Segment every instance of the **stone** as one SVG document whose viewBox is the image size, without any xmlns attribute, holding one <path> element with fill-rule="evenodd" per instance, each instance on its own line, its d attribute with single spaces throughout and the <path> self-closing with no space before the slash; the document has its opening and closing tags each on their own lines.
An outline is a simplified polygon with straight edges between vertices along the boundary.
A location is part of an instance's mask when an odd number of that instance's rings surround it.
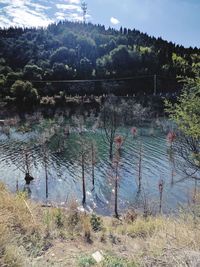
<svg viewBox="0 0 200 267">
<path fill-rule="evenodd" d="M 104 258 L 102 254 L 98 251 L 96 251 L 96 252 L 92 254 L 92 256 L 97 263 L 99 263 L 104 260 Z"/>
</svg>

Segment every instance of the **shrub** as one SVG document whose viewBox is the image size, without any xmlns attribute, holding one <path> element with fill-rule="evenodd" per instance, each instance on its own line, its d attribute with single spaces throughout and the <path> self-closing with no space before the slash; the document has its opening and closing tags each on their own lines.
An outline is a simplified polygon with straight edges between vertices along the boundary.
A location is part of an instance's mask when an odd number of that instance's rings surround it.
<svg viewBox="0 0 200 267">
<path fill-rule="evenodd" d="M 103 224 L 101 218 L 95 214 L 92 214 L 90 219 L 90 223 L 92 227 L 92 228 L 95 232 L 100 231 L 101 231 L 103 227 L 102 224 Z"/>
<path fill-rule="evenodd" d="M 83 267 L 87 267 L 95 265 L 95 261 L 91 256 L 87 256 L 84 255 L 80 256 L 80 257 L 78 261 L 78 266 Z"/>
<path fill-rule="evenodd" d="M 57 227 L 59 228 L 63 227 L 64 223 L 64 220 L 63 215 L 61 209 L 57 209 L 55 215 L 55 222 Z"/>
</svg>

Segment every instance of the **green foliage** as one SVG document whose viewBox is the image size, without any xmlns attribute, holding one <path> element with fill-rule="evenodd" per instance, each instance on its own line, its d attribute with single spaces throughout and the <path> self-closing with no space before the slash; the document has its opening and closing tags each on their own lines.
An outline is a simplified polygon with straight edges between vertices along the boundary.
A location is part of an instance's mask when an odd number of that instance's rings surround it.
<svg viewBox="0 0 200 267">
<path fill-rule="evenodd" d="M 61 47 L 59 48 L 54 52 L 53 53 L 50 58 L 50 60 L 52 64 L 56 62 L 58 63 L 58 62 L 60 63 L 71 64 L 73 61 L 75 57 L 75 51 L 73 49 L 69 49 L 65 47 Z"/>
<path fill-rule="evenodd" d="M 55 215 L 55 222 L 58 228 L 61 228 L 64 224 L 63 219 L 64 221 L 63 215 L 61 209 L 57 209 Z"/>
<path fill-rule="evenodd" d="M 24 82 L 20 80 L 18 80 L 12 85 L 11 90 L 11 92 L 14 97 L 15 97 L 16 101 L 16 103 L 32 104 L 36 104 L 38 99 L 38 94 L 37 89 L 33 88 L 33 85 L 29 82 Z"/>
<path fill-rule="evenodd" d="M 200 106 L 200 78 L 193 79 L 195 80 L 189 79 L 187 80 L 187 84 L 184 91 L 178 99 L 178 102 L 174 104 L 165 100 L 166 110 L 169 114 L 170 118 L 175 122 L 178 128 L 179 133 L 176 139 L 176 145 L 175 150 L 180 156 L 184 160 L 185 164 L 182 169 L 187 174 L 189 170 L 193 170 L 194 172 L 199 171 L 200 167 Z"/>
<path fill-rule="evenodd" d="M 187 84 L 185 89 L 179 98 L 177 103 L 173 104 L 168 101 L 165 101 L 166 106 L 166 110 L 169 114 L 171 119 L 176 122 L 177 125 L 180 130 L 186 135 L 198 140 L 200 140 L 200 79 L 196 78 L 195 80 L 189 80 L 188 79 Z"/>
<path fill-rule="evenodd" d="M 103 227 L 103 223 L 101 217 L 97 216 L 96 214 L 92 214 L 90 220 L 90 221 L 92 228 L 95 232 L 100 231 L 101 231 Z"/>
<path fill-rule="evenodd" d="M 174 65 L 177 70 L 177 74 L 186 74 L 190 67 L 188 61 L 182 57 L 178 55 L 175 53 L 173 53 L 172 56 L 172 60 Z"/>
<path fill-rule="evenodd" d="M 103 267 L 137 267 L 138 265 L 134 262 L 128 262 L 127 260 L 120 258 L 117 257 L 112 255 L 108 255 L 105 257 L 105 261 L 102 264 Z"/>
<path fill-rule="evenodd" d="M 169 87 L 169 81 L 174 81 L 177 75 L 192 77 L 200 70 L 200 63 L 199 49 L 195 48 L 188 48 L 170 43 L 158 38 L 151 37 L 137 30 L 133 29 L 122 28 L 118 31 L 110 28 L 106 30 L 104 26 L 98 25 L 75 23 L 66 21 L 56 24 L 51 24 L 45 29 L 32 29 L 12 28 L 0 30 L 1 38 L 1 55 L 4 55 L 0 59 L 0 74 L 3 74 L 6 79 L 0 79 L 0 88 L 3 93 L 3 97 L 10 96 L 10 90 L 13 83 L 18 80 L 43 81 L 77 79 L 106 78 L 136 76 L 149 75 L 157 74 L 161 76 L 166 75 L 168 79 L 162 80 L 160 87 L 164 88 Z M 60 90 L 66 90 L 66 84 L 64 83 L 58 85 L 53 82 L 51 88 L 38 82 L 33 84 L 42 96 L 52 96 L 53 92 Z M 133 93 L 131 88 L 137 88 L 138 91 L 149 90 L 153 85 L 152 81 L 141 79 L 139 82 L 135 80 L 128 84 L 129 89 L 128 93 Z M 177 88 L 177 83 L 170 82 L 170 88 Z"/>
<path fill-rule="evenodd" d="M 93 68 L 92 69 L 92 64 L 90 60 L 88 58 L 84 57 L 84 58 L 80 60 L 80 76 L 86 78 L 91 76 Z"/>
<path fill-rule="evenodd" d="M 46 226 L 48 230 L 49 230 L 52 220 L 52 216 L 49 211 L 48 209 L 46 212 L 45 210 L 44 217 L 44 223 Z"/>
<path fill-rule="evenodd" d="M 83 255 L 81 256 L 80 257 L 78 261 L 78 266 L 83 267 L 87 267 L 96 265 L 95 264 L 95 260 L 90 256 Z"/>
<path fill-rule="evenodd" d="M 2 74 L 0 74 L 0 94 L 1 96 L 4 91 L 5 83 L 5 76 Z"/>
<path fill-rule="evenodd" d="M 69 65 L 65 65 L 62 63 L 54 63 L 53 66 L 52 71 L 53 69 L 53 71 L 52 75 L 54 79 L 59 80 L 65 80 L 70 78 L 71 80 L 73 77 L 74 73 L 73 69 L 68 66 Z"/>
<path fill-rule="evenodd" d="M 39 66 L 32 64 L 34 65 L 26 65 L 24 68 L 24 78 L 28 80 L 41 80 L 42 78 L 41 73 L 42 75 L 43 71 L 42 68 L 38 67 Z"/>
</svg>

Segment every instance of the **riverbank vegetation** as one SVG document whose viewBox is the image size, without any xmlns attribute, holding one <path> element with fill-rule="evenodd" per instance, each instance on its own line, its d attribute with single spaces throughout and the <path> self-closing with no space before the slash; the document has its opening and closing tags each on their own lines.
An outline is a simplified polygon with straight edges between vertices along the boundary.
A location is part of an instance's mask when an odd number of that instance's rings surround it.
<svg viewBox="0 0 200 267">
<path fill-rule="evenodd" d="M 0 94 L 2 107 L 0 125 L 2 140 L 1 150 L 6 171 L 12 165 L 25 175 L 24 189 L 20 190 L 18 182 L 19 174 L 13 174 L 16 187 L 16 194 L 10 193 L 4 185 L 0 183 L 0 266 L 8 267 L 35 266 L 99 266 L 103 267 L 148 266 L 196 266 L 200 264 L 200 200 L 198 188 L 200 165 L 200 112 L 199 49 L 182 47 L 158 38 L 151 37 L 136 30 L 122 28 L 118 31 L 98 25 L 67 22 L 49 25 L 46 29 L 0 29 Z M 158 184 L 155 176 L 148 180 L 147 186 L 155 187 L 158 200 L 152 211 L 143 184 L 143 169 L 149 158 L 152 150 L 144 158 L 144 146 L 142 138 L 154 137 L 154 131 L 159 130 L 167 141 L 164 145 L 164 154 L 169 157 L 167 168 L 171 168 L 171 185 L 174 185 L 174 172 L 179 168 L 186 175 L 184 179 L 193 179 L 195 183 L 194 193 L 189 192 L 188 205 L 180 204 L 173 214 L 163 214 L 163 193 L 165 189 L 165 182 L 169 177 L 162 170 Z M 51 185 L 51 193 L 59 182 L 64 188 L 64 180 L 70 178 L 69 166 L 76 172 L 64 193 L 65 201 L 63 205 L 57 206 L 49 203 L 49 169 L 52 168 L 54 181 Z M 120 180 L 131 174 L 131 180 L 125 185 L 136 189 L 142 204 L 137 208 L 130 202 L 127 211 L 119 200 Z M 104 207 L 109 204 L 112 211 L 110 218 L 89 212 L 89 198 L 98 187 L 97 171 L 102 172 L 104 176 L 100 183 L 107 184 L 107 199 L 102 191 L 92 199 L 94 206 L 100 202 Z M 42 203 L 31 201 L 29 197 L 31 193 L 30 184 L 35 178 L 31 172 L 35 168 L 43 180 L 40 186 Z M 172 122 L 163 125 L 158 115 L 165 98 L 173 97 L 173 102 L 165 100 L 165 113 Z M 82 199 L 82 205 L 72 198 L 68 199 L 67 190 L 78 184 L 82 185 L 75 188 Z M 98 265 L 92 255 L 97 250 L 103 257 Z M 126 156 L 128 160 L 128 173 L 122 165 Z M 161 163 L 161 159 L 153 158 L 155 169 Z M 98 145 L 99 140 L 95 136 L 102 139 L 103 146 Z M 157 139 L 150 145 L 157 147 Z M 181 83 L 177 82 L 178 75 L 182 77 Z M 9 146 L 14 143 L 14 149 L 9 150 Z M 13 118 L 8 117 L 12 111 Z M 8 107 L 13 108 L 8 113 Z M 12 140 L 12 135 L 18 138 Z M 183 87 L 182 94 L 178 95 Z"/>
<path fill-rule="evenodd" d="M 0 237 L 0 265 L 12 267 L 33 266 L 105 266 L 109 267 L 120 266 L 195 266 L 199 265 L 200 253 L 200 231 L 199 227 L 200 219 L 200 204 L 198 200 L 185 210 L 180 210 L 176 217 L 163 215 L 144 217 L 142 213 L 137 213 L 133 210 L 126 211 L 120 218 L 120 220 L 110 217 L 100 217 L 94 214 L 90 214 L 80 211 L 75 200 L 68 203 L 65 208 L 47 207 L 40 204 L 36 204 L 27 199 L 25 194 L 19 193 L 13 196 L 1 183 L 0 190 L 0 229 L 1 233 Z M 92 256 L 95 251 L 100 251 L 104 258 L 98 265 Z"/>
<path fill-rule="evenodd" d="M 199 71 L 195 79 L 187 79 L 185 82 L 185 86 L 183 92 L 177 100 L 177 102 L 173 104 L 166 100 L 165 102 L 166 106 L 166 111 L 171 119 L 175 124 L 176 129 L 176 133 L 174 145 L 174 150 L 183 160 L 181 168 L 186 175 L 196 180 L 200 179 L 199 173 L 200 167 L 200 104 L 200 86 Z"/>
</svg>

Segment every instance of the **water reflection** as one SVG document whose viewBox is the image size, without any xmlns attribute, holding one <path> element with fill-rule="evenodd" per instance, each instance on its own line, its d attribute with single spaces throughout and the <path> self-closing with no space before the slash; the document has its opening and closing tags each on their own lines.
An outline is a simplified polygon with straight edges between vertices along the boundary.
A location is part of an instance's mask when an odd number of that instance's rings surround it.
<svg viewBox="0 0 200 267">
<path fill-rule="evenodd" d="M 26 122 L 20 125 L 17 124 L 9 127 L 9 134 L 7 129 L 1 130 L 0 139 L 0 176 L 2 181 L 6 182 L 13 191 L 18 191 L 24 189 L 31 198 L 44 201 L 63 203 L 72 195 L 81 202 L 82 198 L 82 170 L 80 160 L 80 140 L 86 148 L 84 169 L 87 205 L 102 213 L 107 213 L 113 210 L 113 184 L 112 180 L 113 172 L 112 163 L 109 158 L 109 148 L 105 140 L 104 132 L 97 125 L 97 119 L 92 123 L 92 118 L 88 119 L 89 123 L 85 126 L 82 119 L 78 120 L 77 117 L 71 118 L 65 118 L 62 116 L 55 119 L 40 119 L 30 123 Z M 167 150 L 166 133 L 161 126 L 158 127 L 155 123 L 151 122 L 146 124 L 144 123 L 134 131 L 134 136 L 126 133 L 130 131 L 130 127 L 121 127 L 118 132 L 125 140 L 120 150 L 120 161 L 118 173 L 119 178 L 119 209 L 127 208 L 131 206 L 140 207 L 147 211 L 148 201 L 159 201 L 158 181 L 162 178 L 165 182 L 163 197 L 164 203 L 164 209 L 168 210 L 175 207 L 178 202 L 187 202 L 187 188 L 193 188 L 192 182 L 185 182 L 180 185 L 175 184 L 175 180 L 182 178 L 176 169 L 175 160 L 175 156 L 172 151 Z M 13 176 L 16 179 L 14 183 Z M 24 186 L 24 178 L 26 182 Z"/>
</svg>

